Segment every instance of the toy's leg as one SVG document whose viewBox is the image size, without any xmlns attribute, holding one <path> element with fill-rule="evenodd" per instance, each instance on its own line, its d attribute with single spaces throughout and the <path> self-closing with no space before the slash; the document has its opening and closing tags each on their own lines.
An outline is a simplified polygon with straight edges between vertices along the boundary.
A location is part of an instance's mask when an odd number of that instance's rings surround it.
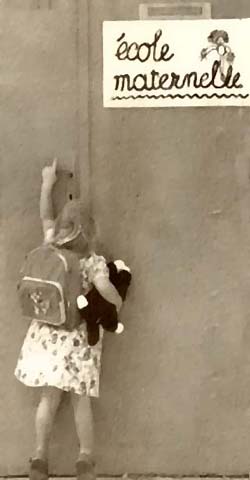
<svg viewBox="0 0 250 480">
<path fill-rule="evenodd" d="M 80 448 L 79 455 L 79 461 L 87 455 L 92 457 L 93 450 L 94 438 L 93 419 L 91 401 L 90 397 L 79 395 L 72 393 L 71 396 L 74 413 L 76 429 L 79 441 Z"/>
<path fill-rule="evenodd" d="M 55 415 L 57 411 L 62 395 L 63 391 L 53 387 L 45 387 L 42 393 L 40 401 L 37 409 L 36 416 L 35 424 L 36 432 L 36 446 L 35 457 L 43 460 L 47 460 L 48 456 L 48 449 L 51 432 L 54 421 Z"/>
</svg>

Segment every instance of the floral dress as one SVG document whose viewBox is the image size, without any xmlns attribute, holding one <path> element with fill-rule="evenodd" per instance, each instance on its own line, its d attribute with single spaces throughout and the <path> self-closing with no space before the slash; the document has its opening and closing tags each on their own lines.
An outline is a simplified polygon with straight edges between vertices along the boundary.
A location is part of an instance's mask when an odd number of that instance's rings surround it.
<svg viewBox="0 0 250 480">
<path fill-rule="evenodd" d="M 71 391 L 84 396 L 99 397 L 99 381 L 101 361 L 103 330 L 101 330 L 100 340 L 95 346 L 91 347 L 88 345 L 86 328 L 85 322 L 71 332 L 61 328 L 59 329 L 49 325 L 33 320 L 26 335 L 17 363 L 15 371 L 15 377 L 27 386 L 37 387 L 50 386 L 56 387 L 65 391 Z M 108 276 L 108 269 L 104 257 L 93 254 L 90 257 L 80 260 L 80 266 L 83 290 L 85 294 L 89 290 L 94 279 L 100 276 Z"/>
</svg>

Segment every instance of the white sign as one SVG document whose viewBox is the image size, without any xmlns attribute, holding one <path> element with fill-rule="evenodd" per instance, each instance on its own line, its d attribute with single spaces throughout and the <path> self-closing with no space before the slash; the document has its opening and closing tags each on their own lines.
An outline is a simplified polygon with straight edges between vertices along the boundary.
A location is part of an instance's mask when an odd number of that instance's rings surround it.
<svg viewBox="0 0 250 480">
<path fill-rule="evenodd" d="M 250 39 L 250 19 L 214 20 L 131 21 L 108 21 L 103 23 L 103 52 L 104 62 L 103 83 L 104 107 L 187 107 L 210 106 L 250 106 L 250 63 L 249 59 Z"/>
</svg>

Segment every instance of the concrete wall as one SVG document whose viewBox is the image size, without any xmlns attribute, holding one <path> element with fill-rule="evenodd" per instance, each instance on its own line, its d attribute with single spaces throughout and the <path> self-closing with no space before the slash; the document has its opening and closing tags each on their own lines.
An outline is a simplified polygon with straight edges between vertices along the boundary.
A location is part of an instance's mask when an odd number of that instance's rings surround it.
<svg viewBox="0 0 250 480">
<path fill-rule="evenodd" d="M 96 0 L 92 2 L 65 0 L 4 0 L 0 6 L 2 25 L 1 68 L 1 207 L 3 263 L 1 289 L 2 324 L 1 344 L 0 475 L 21 475 L 25 473 L 34 438 L 33 416 L 39 392 L 27 389 L 12 378 L 16 359 L 27 326 L 20 321 L 15 294 L 15 284 L 22 255 L 41 239 L 38 215 L 39 180 L 41 165 L 56 154 L 68 169 L 74 162 L 80 175 L 82 195 L 92 198 L 92 207 L 100 225 L 103 249 L 106 254 L 124 258 L 132 266 L 135 280 L 122 316 L 127 329 L 118 339 L 107 335 L 105 341 L 101 398 L 95 405 L 98 463 L 99 472 L 113 474 L 127 472 L 157 472 L 167 474 L 242 474 L 249 471 L 250 414 L 249 297 L 249 140 L 250 118 L 248 110 L 230 109 L 197 109 L 103 110 L 102 105 L 102 20 L 138 19 L 138 2 L 131 0 Z M 59 414 L 51 446 L 51 473 L 72 475 L 76 449 L 76 439 L 71 411 L 66 397 Z M 213 0 L 213 17 L 250 17 L 249 0 Z M 89 93 L 87 76 L 89 66 Z"/>
<path fill-rule="evenodd" d="M 119 109 L 103 110 L 102 105 L 102 57 L 101 28 L 103 20 L 138 19 L 138 0 L 97 0 L 90 3 L 90 50 L 92 199 L 107 253 L 123 258 L 133 267 L 134 284 L 123 312 L 126 333 L 117 339 L 108 338 L 105 353 L 102 398 L 98 412 L 100 457 L 106 472 L 119 473 L 124 471 L 147 472 L 161 472 L 167 474 L 243 474 L 249 470 L 250 412 L 249 309 L 249 169 L 248 160 L 250 116 L 248 110 L 230 109 Z M 214 18 L 250 16 L 250 4 L 246 1 L 212 1 Z"/>
<path fill-rule="evenodd" d="M 1 334 L 0 338 L 1 366 L 0 370 L 1 386 L 0 430 L 0 475 L 22 475 L 27 473 L 29 456 L 33 453 L 34 437 L 34 413 L 40 391 L 26 388 L 14 379 L 13 373 L 20 348 L 28 325 L 21 319 L 16 294 L 16 286 L 19 270 L 25 253 L 42 241 L 39 217 L 39 198 L 41 167 L 57 155 L 63 167 L 72 170 L 78 162 L 79 154 L 87 151 L 87 77 L 85 69 L 87 65 L 87 16 L 82 14 L 80 21 L 79 8 L 86 10 L 85 1 L 52 0 L 8 0 L 0 2 L 1 28 L 0 120 L 1 154 L 1 216 L 2 246 L 4 267 L 1 271 Z M 59 415 L 59 420 L 52 446 L 52 470 L 56 470 L 59 463 L 64 473 L 73 472 L 73 452 L 76 441 L 71 410 L 66 408 L 68 400 Z M 65 200 L 66 186 L 65 181 L 56 194 L 57 207 Z M 81 190 L 87 191 L 87 178 Z M 67 194 L 76 192 L 73 184 Z M 85 36 L 85 50 L 80 44 Z M 79 135 L 79 124 L 81 116 L 81 139 Z M 72 459 L 67 456 L 68 450 L 72 451 Z M 81 23 L 81 35 L 77 32 Z M 81 111 L 84 102 L 85 112 Z M 81 86 L 79 79 L 81 73 Z"/>
</svg>

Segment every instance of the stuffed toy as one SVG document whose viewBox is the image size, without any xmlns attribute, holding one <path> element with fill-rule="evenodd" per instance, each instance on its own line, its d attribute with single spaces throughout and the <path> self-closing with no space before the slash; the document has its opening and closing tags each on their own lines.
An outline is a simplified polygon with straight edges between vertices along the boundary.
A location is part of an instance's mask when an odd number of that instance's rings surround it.
<svg viewBox="0 0 250 480">
<path fill-rule="evenodd" d="M 77 303 L 82 319 L 86 321 L 87 325 L 88 340 L 89 346 L 93 346 L 99 341 L 99 326 L 101 325 L 103 329 L 110 332 L 114 332 L 119 334 L 123 332 L 124 328 L 123 324 L 118 321 L 116 306 L 102 297 L 94 286 L 86 296 L 80 295 L 77 299 Z M 121 259 L 113 262 L 108 262 L 109 278 L 111 282 L 117 290 L 123 301 L 125 300 L 132 277 L 130 270 Z"/>
</svg>

